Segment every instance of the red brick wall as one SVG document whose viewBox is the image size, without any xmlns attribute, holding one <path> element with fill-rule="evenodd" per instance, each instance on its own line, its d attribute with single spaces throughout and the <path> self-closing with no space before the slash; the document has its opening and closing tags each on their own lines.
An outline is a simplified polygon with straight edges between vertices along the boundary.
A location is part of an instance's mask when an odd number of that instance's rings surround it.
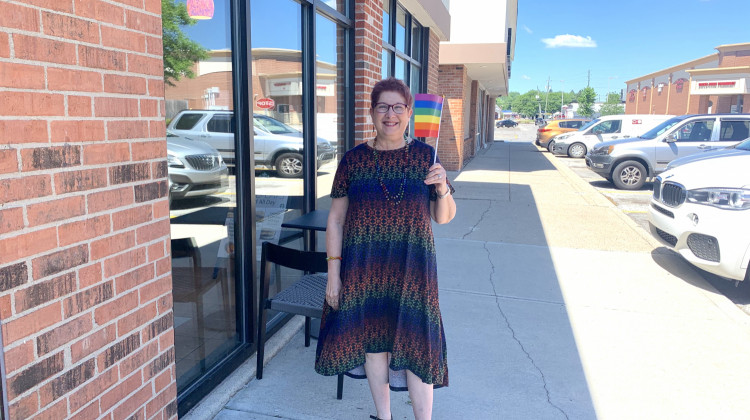
<svg viewBox="0 0 750 420">
<path fill-rule="evenodd" d="M 12 419 L 113 418 L 176 418 L 176 391 L 173 336 L 166 153 L 160 4 L 158 0 L 115 2 L 84 0 L 35 0 L 28 5 L 4 2 L 0 20 L 0 247 L 0 308 L 10 413 Z"/>
<path fill-rule="evenodd" d="M 720 55 L 720 63 L 718 67 L 750 66 L 750 50 L 746 50 L 742 51 L 735 51 L 723 54 Z"/>
<path fill-rule="evenodd" d="M 370 105 L 370 94 L 375 83 L 381 79 L 382 29 L 382 0 L 362 0 L 355 2 L 355 37 L 354 41 L 355 49 L 354 60 L 355 82 L 354 93 L 355 111 L 355 145 L 366 141 L 374 136 L 374 129 L 369 115 Z"/>
<path fill-rule="evenodd" d="M 439 93 L 445 97 L 441 122 L 439 150 L 438 155 L 444 167 L 449 170 L 461 170 L 464 160 L 464 126 L 469 115 L 465 112 L 468 92 L 466 88 L 469 81 L 465 67 L 460 65 L 440 65 L 439 70 Z"/>
<path fill-rule="evenodd" d="M 682 89 L 679 89 L 679 86 L 673 78 L 672 83 L 667 87 L 670 91 L 669 102 L 666 113 L 672 115 L 683 115 L 687 113 L 687 105 L 690 94 L 690 81 L 685 81 L 682 85 Z"/>
</svg>

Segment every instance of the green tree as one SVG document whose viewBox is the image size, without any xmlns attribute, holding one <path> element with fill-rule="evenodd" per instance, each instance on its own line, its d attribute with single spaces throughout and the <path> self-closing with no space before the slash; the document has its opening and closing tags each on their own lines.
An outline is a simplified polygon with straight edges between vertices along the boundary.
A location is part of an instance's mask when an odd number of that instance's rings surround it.
<svg viewBox="0 0 750 420">
<path fill-rule="evenodd" d="M 624 107 L 621 103 L 620 94 L 614 92 L 610 92 L 607 96 L 607 100 L 605 104 L 603 104 L 600 110 L 600 116 L 611 115 L 615 115 L 624 114 Z"/>
<path fill-rule="evenodd" d="M 593 116 L 593 106 L 595 99 L 596 95 L 595 90 L 591 87 L 587 87 L 579 91 L 576 99 L 579 105 L 578 114 L 582 116 L 589 117 Z"/>
<path fill-rule="evenodd" d="M 194 78 L 193 66 L 196 62 L 209 58 L 208 51 L 201 45 L 187 37 L 182 31 L 180 27 L 193 25 L 197 22 L 189 17 L 185 3 L 177 3 L 173 0 L 162 0 L 163 47 L 164 63 L 164 82 L 171 86 L 182 77 Z"/>
</svg>

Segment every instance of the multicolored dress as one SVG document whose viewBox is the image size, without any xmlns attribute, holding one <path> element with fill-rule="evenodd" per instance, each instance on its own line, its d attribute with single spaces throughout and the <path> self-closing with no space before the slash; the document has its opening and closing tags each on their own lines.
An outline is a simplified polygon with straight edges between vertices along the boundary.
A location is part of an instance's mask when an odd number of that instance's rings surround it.
<svg viewBox="0 0 750 420">
<path fill-rule="evenodd" d="M 389 384 L 392 390 L 406 390 L 406 369 L 410 370 L 424 382 L 439 387 L 448 386 L 447 351 L 439 305 L 435 246 L 431 227 L 430 202 L 437 198 L 434 186 L 424 185 L 424 180 L 433 161 L 434 148 L 422 142 L 412 140 L 405 148 L 388 151 L 376 151 L 367 144 L 361 144 L 346 153 L 339 164 L 331 193 L 332 198 L 348 197 L 348 208 L 344 226 L 341 270 L 342 290 L 340 294 L 340 309 L 335 311 L 325 303 L 317 346 L 315 371 L 327 376 L 345 373 L 350 377 L 366 378 L 364 369 L 365 353 L 391 352 Z"/>
</svg>

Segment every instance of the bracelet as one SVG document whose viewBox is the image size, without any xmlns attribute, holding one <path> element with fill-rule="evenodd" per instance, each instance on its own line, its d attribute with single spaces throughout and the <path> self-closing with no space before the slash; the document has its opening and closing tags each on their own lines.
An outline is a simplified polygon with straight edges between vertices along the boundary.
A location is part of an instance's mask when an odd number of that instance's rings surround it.
<svg viewBox="0 0 750 420">
<path fill-rule="evenodd" d="M 444 194 L 440 194 L 436 192 L 436 195 L 438 199 L 442 199 L 449 195 L 451 192 L 449 187 Z"/>
<path fill-rule="evenodd" d="M 330 256 L 325 259 L 328 261 L 337 260 L 341 260 L 343 261 L 342 257 L 338 256 L 332 257 Z"/>
</svg>

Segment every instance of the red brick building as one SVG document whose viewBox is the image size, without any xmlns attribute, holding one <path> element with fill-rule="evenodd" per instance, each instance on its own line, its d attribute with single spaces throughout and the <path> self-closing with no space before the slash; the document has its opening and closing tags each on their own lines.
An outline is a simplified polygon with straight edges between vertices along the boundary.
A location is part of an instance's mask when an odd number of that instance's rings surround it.
<svg viewBox="0 0 750 420">
<path fill-rule="evenodd" d="M 672 114 L 677 115 L 707 113 L 748 113 L 750 101 L 750 43 L 719 45 L 716 53 L 627 81 L 626 98 L 626 114 Z"/>
</svg>

